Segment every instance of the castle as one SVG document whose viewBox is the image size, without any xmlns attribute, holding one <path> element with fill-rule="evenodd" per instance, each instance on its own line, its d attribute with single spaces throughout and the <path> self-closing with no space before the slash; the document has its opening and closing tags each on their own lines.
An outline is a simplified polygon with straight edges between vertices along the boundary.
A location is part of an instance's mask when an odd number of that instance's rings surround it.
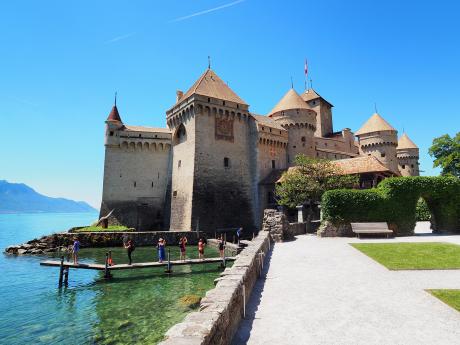
<svg viewBox="0 0 460 345">
<path fill-rule="evenodd" d="M 355 134 L 348 128 L 333 132 L 332 105 L 311 88 L 299 95 L 292 87 L 267 115 L 258 115 L 249 110 L 249 105 L 225 84 L 212 69 L 208 68 L 187 92 L 177 91 L 176 103 L 166 111 L 167 129 L 124 125 L 115 103 L 106 121 L 104 175 L 101 217 L 113 210 L 109 222 L 123 224 L 141 230 L 197 230 L 211 232 L 220 229 L 242 227 L 251 232 L 259 227 L 264 208 L 273 203 L 274 184 L 284 170 L 293 165 L 296 154 L 335 160 L 345 171 L 371 177 L 362 179 L 362 187 L 372 187 L 386 176 L 406 176 L 419 175 L 419 150 L 405 133 L 398 140 L 397 131 L 378 114 L 374 114 Z"/>
</svg>

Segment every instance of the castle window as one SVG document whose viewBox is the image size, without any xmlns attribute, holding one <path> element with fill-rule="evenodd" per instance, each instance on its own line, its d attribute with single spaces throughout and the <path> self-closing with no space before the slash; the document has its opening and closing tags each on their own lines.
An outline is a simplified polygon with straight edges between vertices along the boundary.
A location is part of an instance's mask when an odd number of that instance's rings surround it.
<svg viewBox="0 0 460 345">
<path fill-rule="evenodd" d="M 141 134 L 139 134 L 139 139 L 141 136 Z"/>
<path fill-rule="evenodd" d="M 282 111 L 281 114 L 283 117 L 285 115 L 284 111 Z"/>
<path fill-rule="evenodd" d="M 272 132 L 272 129 L 270 127 L 269 131 Z"/>
<path fill-rule="evenodd" d="M 276 164 L 275 160 L 273 160 L 271 161 L 272 169 L 275 169 L 276 168 Z"/>
<path fill-rule="evenodd" d="M 402 165 L 402 169 L 405 169 L 405 165 Z"/>
<path fill-rule="evenodd" d="M 178 163 L 178 168 L 182 167 L 181 166 L 181 160 L 179 160 Z"/>
<path fill-rule="evenodd" d="M 237 109 L 239 109 L 239 104 L 235 105 L 237 106 Z"/>
<path fill-rule="evenodd" d="M 281 130 L 280 133 L 281 134 L 282 134 Z"/>
<path fill-rule="evenodd" d="M 113 136 L 114 134 L 114 132 L 112 131 L 110 131 L 110 136 Z"/>
<path fill-rule="evenodd" d="M 262 127 L 262 131 L 264 131 L 264 127 Z"/>
<path fill-rule="evenodd" d="M 224 160 L 224 166 L 225 168 L 229 168 L 230 166 L 230 159 L 227 157 L 225 157 Z"/>
<path fill-rule="evenodd" d="M 153 188 L 154 184 L 153 180 L 151 183 L 151 187 Z"/>
<path fill-rule="evenodd" d="M 177 191 L 173 191 L 173 197 L 177 197 Z"/>
<path fill-rule="evenodd" d="M 386 156 L 386 154 L 385 153 L 381 153 L 381 156 L 382 158 Z"/>
<path fill-rule="evenodd" d="M 411 168 L 414 168 L 414 166 L 415 165 L 411 164 Z"/>
<path fill-rule="evenodd" d="M 294 148 L 296 148 L 295 144 L 293 147 Z"/>
<path fill-rule="evenodd" d="M 306 141 L 306 137 L 304 135 L 302 138 L 301 136 L 301 141 L 304 142 Z"/>
<path fill-rule="evenodd" d="M 210 98 L 209 99 L 208 97 L 207 102 L 210 103 Z"/>
<path fill-rule="evenodd" d="M 225 106 L 225 101 L 223 101 L 223 105 Z"/>
<path fill-rule="evenodd" d="M 137 183 L 136 185 L 136 181 L 134 181 L 134 187 L 136 187 Z"/>
</svg>

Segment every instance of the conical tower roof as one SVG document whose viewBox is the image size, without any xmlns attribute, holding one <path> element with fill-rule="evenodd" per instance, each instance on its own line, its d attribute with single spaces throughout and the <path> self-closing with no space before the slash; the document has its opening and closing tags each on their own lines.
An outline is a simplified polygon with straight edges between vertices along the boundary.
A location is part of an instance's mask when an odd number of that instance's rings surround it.
<svg viewBox="0 0 460 345">
<path fill-rule="evenodd" d="M 374 113 L 367 121 L 367 122 L 354 134 L 358 136 L 363 134 L 381 131 L 396 131 L 392 126 L 381 117 L 378 113 Z"/>
<path fill-rule="evenodd" d="M 114 105 L 107 119 L 107 121 L 113 121 L 122 122 L 121 118 L 120 116 L 116 105 Z"/>
<path fill-rule="evenodd" d="M 211 69 L 207 69 L 193 85 L 178 101 L 179 102 L 189 97 L 194 94 L 225 100 L 241 104 L 247 105 L 247 103 L 243 100 L 232 90 L 231 90 L 227 84 L 223 82 L 221 78 Z"/>
<path fill-rule="evenodd" d="M 406 133 L 402 133 L 404 134 L 399 138 L 398 143 L 397 149 L 418 149 L 417 145 L 408 137 Z"/>
<path fill-rule="evenodd" d="M 296 91 L 292 88 L 283 96 L 283 97 L 274 108 L 270 111 L 269 116 L 270 116 L 278 112 L 287 110 L 296 109 L 304 109 L 309 110 L 309 108 L 305 103 L 305 102 Z"/>
</svg>

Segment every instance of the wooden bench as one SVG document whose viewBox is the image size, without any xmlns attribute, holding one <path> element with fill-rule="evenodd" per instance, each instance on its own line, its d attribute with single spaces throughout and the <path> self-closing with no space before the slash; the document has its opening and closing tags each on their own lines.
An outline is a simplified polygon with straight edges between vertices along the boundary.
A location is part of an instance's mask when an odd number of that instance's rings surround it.
<svg viewBox="0 0 460 345">
<path fill-rule="evenodd" d="M 387 223 L 385 222 L 376 222 L 374 223 L 351 223 L 352 231 L 356 234 L 358 238 L 360 238 L 360 234 L 386 234 L 387 238 L 394 233 L 393 232 L 393 231 L 389 229 Z"/>
</svg>

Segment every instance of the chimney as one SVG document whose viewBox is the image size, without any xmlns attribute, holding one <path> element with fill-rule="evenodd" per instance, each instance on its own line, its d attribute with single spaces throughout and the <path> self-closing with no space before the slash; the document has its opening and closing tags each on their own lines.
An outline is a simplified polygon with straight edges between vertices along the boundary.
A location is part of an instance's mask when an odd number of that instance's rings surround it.
<svg viewBox="0 0 460 345">
<path fill-rule="evenodd" d="M 183 96 L 183 91 L 179 90 L 177 90 L 176 93 L 176 102 L 180 102 L 179 101 Z"/>
</svg>

